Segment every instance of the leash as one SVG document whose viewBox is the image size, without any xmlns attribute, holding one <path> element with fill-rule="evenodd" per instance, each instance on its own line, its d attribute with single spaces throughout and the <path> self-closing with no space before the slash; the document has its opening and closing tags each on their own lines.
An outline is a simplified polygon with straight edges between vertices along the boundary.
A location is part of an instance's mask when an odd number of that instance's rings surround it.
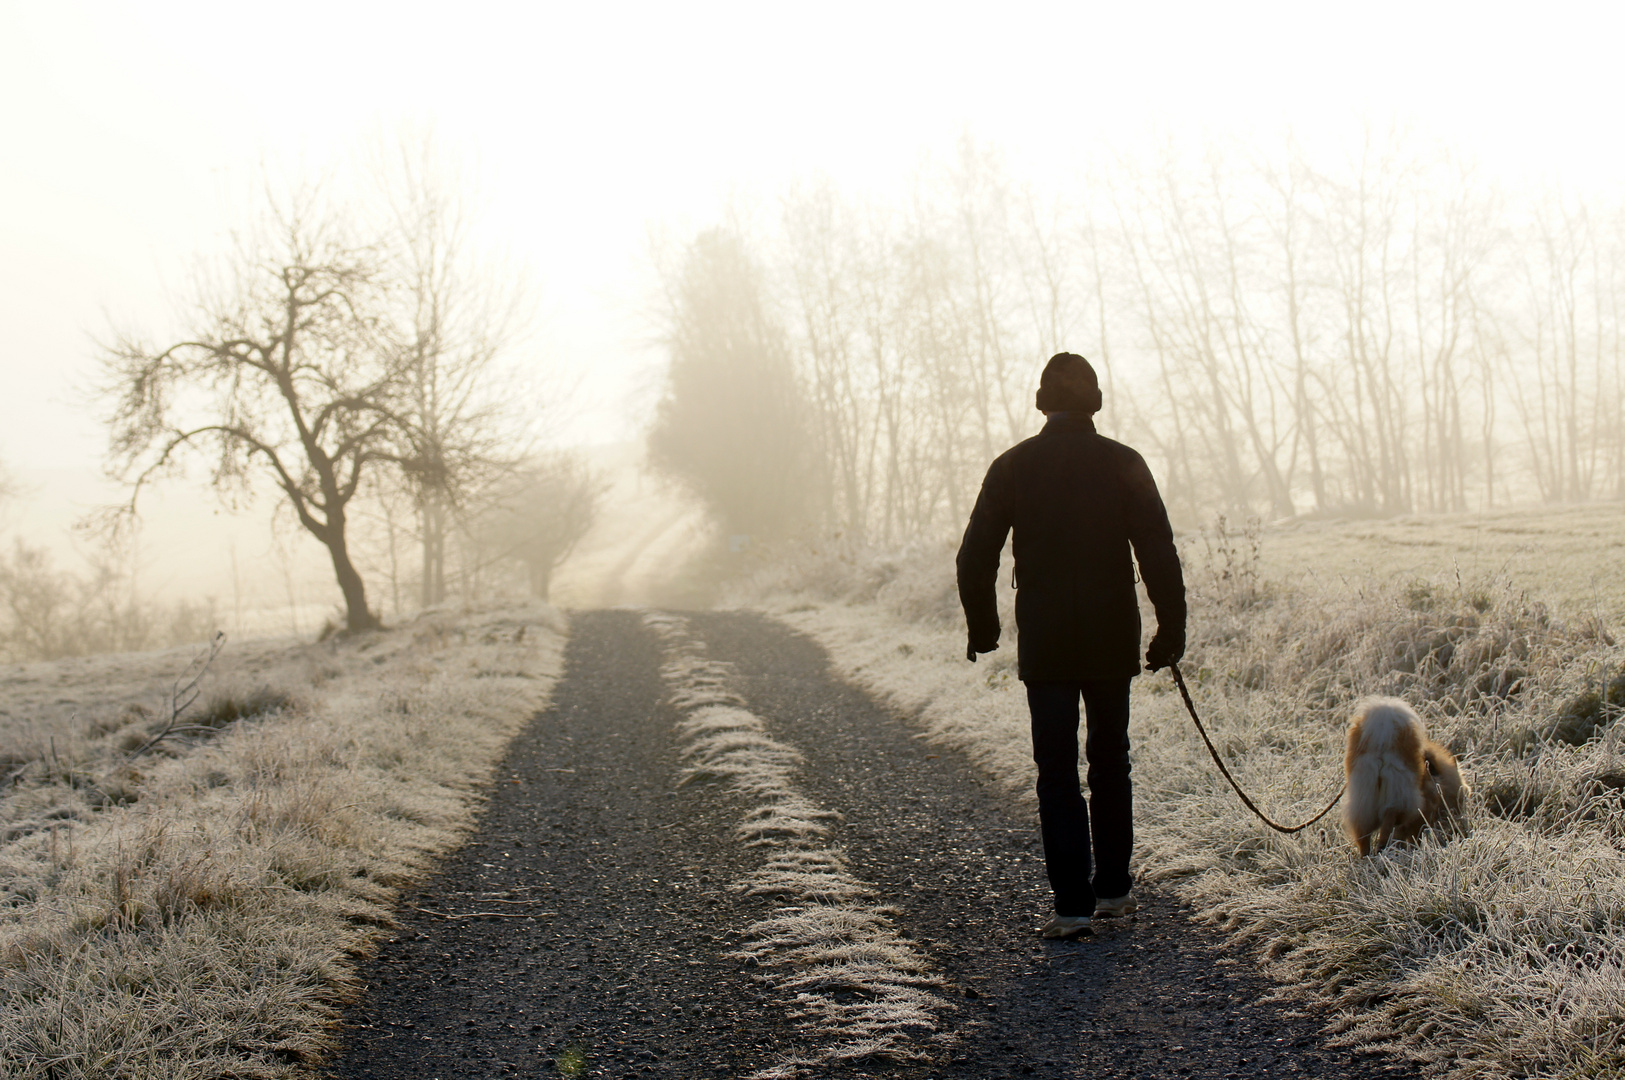
<svg viewBox="0 0 1625 1080">
<path fill-rule="evenodd" d="M 1278 823 L 1265 814 L 1242 789 L 1226 767 L 1200 719 L 1178 665 L 1174 663 L 1168 666 L 1182 699 L 1214 762 L 1244 804 L 1249 809 L 1271 828 L 1285 834 L 1296 833 L 1316 823 L 1334 808 L 1343 796 L 1343 789 L 1315 816 L 1295 826 L 1285 826 Z"/>
</svg>

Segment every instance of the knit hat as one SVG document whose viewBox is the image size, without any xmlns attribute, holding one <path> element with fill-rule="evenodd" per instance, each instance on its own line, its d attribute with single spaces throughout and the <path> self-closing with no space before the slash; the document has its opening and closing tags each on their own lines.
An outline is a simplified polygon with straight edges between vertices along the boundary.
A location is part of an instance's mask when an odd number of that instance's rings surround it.
<svg viewBox="0 0 1625 1080">
<path fill-rule="evenodd" d="M 1036 398 L 1036 408 L 1046 412 L 1076 411 L 1092 415 L 1102 408 L 1102 397 L 1096 373 L 1088 361 L 1080 355 L 1062 352 L 1052 357 L 1045 366 Z"/>
</svg>

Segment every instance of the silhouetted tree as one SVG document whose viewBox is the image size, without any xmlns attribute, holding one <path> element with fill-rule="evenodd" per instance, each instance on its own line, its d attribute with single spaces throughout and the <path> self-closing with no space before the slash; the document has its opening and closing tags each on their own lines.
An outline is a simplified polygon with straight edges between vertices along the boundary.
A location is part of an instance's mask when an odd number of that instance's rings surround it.
<svg viewBox="0 0 1625 1080">
<path fill-rule="evenodd" d="M 287 500 L 301 525 L 327 548 L 344 598 L 348 631 L 378 626 L 349 550 L 347 509 L 373 466 L 401 461 L 402 350 L 390 341 L 384 321 L 384 289 L 376 249 L 350 241 L 333 222 L 313 216 L 315 200 L 307 196 L 273 217 L 264 233 L 240 248 L 227 285 L 199 302 L 188 337 L 161 349 L 124 335 L 104 353 L 105 388 L 113 404 L 109 420 L 111 471 L 131 484 L 130 513 L 146 482 L 177 467 L 188 453 L 208 459 L 213 486 L 223 494 L 247 492 L 253 475 L 267 476 Z"/>
</svg>

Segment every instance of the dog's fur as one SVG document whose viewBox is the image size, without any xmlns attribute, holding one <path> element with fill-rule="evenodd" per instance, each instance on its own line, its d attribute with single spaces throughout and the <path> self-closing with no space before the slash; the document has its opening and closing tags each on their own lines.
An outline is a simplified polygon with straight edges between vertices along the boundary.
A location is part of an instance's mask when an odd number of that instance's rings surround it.
<svg viewBox="0 0 1625 1080">
<path fill-rule="evenodd" d="M 1403 700 L 1375 696 L 1362 701 L 1349 727 L 1345 767 L 1347 781 L 1344 820 L 1350 838 L 1362 856 L 1383 849 L 1392 841 L 1407 842 L 1415 840 L 1425 826 L 1434 828 L 1459 821 L 1468 786 L 1463 783 L 1455 758 L 1449 750 L 1428 738 L 1422 720 Z"/>
</svg>

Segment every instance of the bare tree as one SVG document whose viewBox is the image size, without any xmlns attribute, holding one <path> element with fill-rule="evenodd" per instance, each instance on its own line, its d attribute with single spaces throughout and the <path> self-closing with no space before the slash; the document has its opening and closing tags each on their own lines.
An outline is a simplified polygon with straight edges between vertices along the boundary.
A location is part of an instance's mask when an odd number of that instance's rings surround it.
<svg viewBox="0 0 1625 1080">
<path fill-rule="evenodd" d="M 1290 498 L 1301 450 L 1306 457 L 1310 493 L 1316 511 L 1327 507 L 1326 481 L 1320 445 L 1318 407 L 1312 395 L 1312 354 L 1316 346 L 1315 329 L 1308 315 L 1310 258 L 1306 237 L 1310 230 L 1301 194 L 1309 171 L 1296 146 L 1290 146 L 1286 162 L 1277 166 L 1264 163 L 1259 172 L 1267 192 L 1262 214 L 1267 243 L 1276 262 L 1282 304 L 1276 315 L 1287 353 L 1282 376 L 1291 415 L 1291 442 L 1286 451 L 1286 487 Z"/>
<path fill-rule="evenodd" d="M 1625 299 L 1625 256 L 1620 246 L 1617 217 L 1610 236 L 1606 218 L 1581 201 L 1557 196 L 1536 216 L 1520 267 L 1523 284 L 1521 348 L 1507 353 L 1509 374 L 1520 388 L 1512 400 L 1524 432 L 1529 463 L 1542 498 L 1548 501 L 1589 499 L 1605 492 L 1617 498 L 1625 479 L 1621 474 L 1620 408 L 1625 404 L 1621 309 Z"/>
<path fill-rule="evenodd" d="M 491 502 L 474 516 L 472 534 L 481 564 L 510 560 L 524 566 L 531 596 L 546 601 L 554 572 L 569 557 L 595 521 L 607 483 L 575 455 L 563 454 L 531 460 L 513 471 L 491 492 Z"/>
<path fill-rule="evenodd" d="M 429 137 L 402 139 L 378 173 L 390 214 L 387 230 L 391 274 L 400 284 L 397 313 L 404 391 L 400 407 L 403 448 L 401 470 L 417 511 L 421 557 L 421 603 L 428 607 L 446 599 L 447 544 L 457 519 L 478 490 L 517 465 L 526 452 L 526 438 L 497 364 L 519 331 L 525 289 L 520 274 L 499 272 L 472 244 L 472 215 L 459 193 L 463 188 Z"/>
<path fill-rule="evenodd" d="M 261 234 L 240 245 L 226 285 L 198 301 L 187 337 L 160 349 L 125 334 L 104 351 L 105 390 L 110 402 L 110 471 L 132 485 L 127 510 L 132 513 L 146 483 L 179 467 L 188 454 L 208 459 L 213 486 L 224 495 L 249 492 L 254 476 L 267 477 L 284 496 L 302 526 L 327 548 L 346 607 L 346 628 L 353 632 L 378 626 L 350 551 L 347 510 L 373 467 L 402 460 L 399 437 L 403 388 L 402 351 L 388 337 L 383 277 L 376 248 L 351 241 L 334 221 L 316 214 L 318 203 L 309 192 L 275 213 Z"/>
<path fill-rule="evenodd" d="M 826 525 L 861 540 L 867 533 L 875 489 L 875 441 L 860 367 L 854 352 L 863 344 L 856 295 L 860 243 L 852 209 L 843 203 L 827 181 L 810 192 L 798 193 L 785 201 L 784 225 L 790 281 L 805 382 L 809 388 L 819 475 L 817 484 Z"/>
<path fill-rule="evenodd" d="M 827 184 L 786 200 L 781 246 L 760 245 L 763 281 L 789 284 L 774 306 L 784 313 L 795 368 L 808 391 L 824 524 L 885 545 L 957 524 L 987 458 L 1037 425 L 1030 398 L 1036 367 L 1057 348 L 1079 348 L 1104 363 L 1109 425 L 1125 426 L 1154 461 L 1169 508 L 1188 523 L 1219 509 L 1244 513 L 1461 511 L 1481 498 L 1588 499 L 1625 493 L 1625 326 L 1625 215 L 1552 198 L 1523 225 L 1473 169 L 1398 132 L 1371 132 L 1348 160 L 1330 165 L 1290 141 L 1273 154 L 1209 148 L 1201 158 L 1169 150 L 1147 164 L 1120 159 L 1065 203 L 1041 201 L 1003 179 L 995 158 L 966 143 L 945 170 L 925 173 L 903 205 L 857 204 Z"/>
</svg>

